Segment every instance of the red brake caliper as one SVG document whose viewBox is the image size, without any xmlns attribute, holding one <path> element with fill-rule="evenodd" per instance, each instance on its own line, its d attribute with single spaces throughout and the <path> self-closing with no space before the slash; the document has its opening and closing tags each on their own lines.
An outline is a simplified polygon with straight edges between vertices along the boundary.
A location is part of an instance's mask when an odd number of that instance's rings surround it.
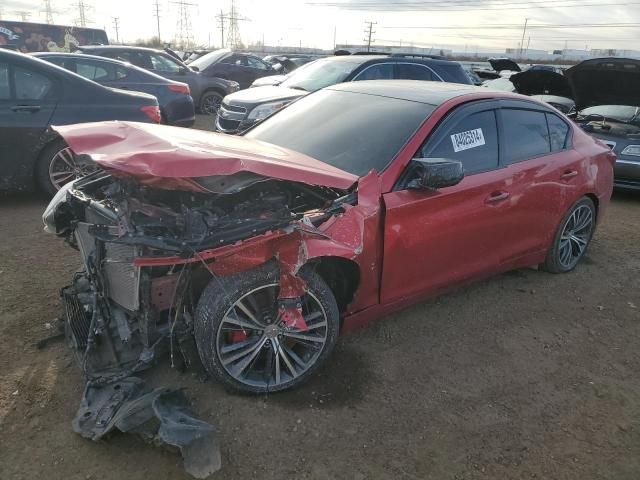
<svg viewBox="0 0 640 480">
<path fill-rule="evenodd" d="M 292 299 L 279 299 L 279 316 L 282 320 L 282 322 L 290 328 L 294 328 L 302 331 L 306 331 L 308 327 L 302 313 L 302 306 L 299 298 Z"/>
</svg>

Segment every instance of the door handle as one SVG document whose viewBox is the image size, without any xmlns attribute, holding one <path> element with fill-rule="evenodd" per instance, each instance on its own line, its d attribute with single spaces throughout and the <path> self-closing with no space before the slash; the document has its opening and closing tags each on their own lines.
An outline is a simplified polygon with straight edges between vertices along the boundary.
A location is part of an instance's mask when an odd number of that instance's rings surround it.
<svg viewBox="0 0 640 480">
<path fill-rule="evenodd" d="M 561 179 L 564 180 L 568 180 L 578 175 L 578 172 L 575 170 L 567 170 L 561 175 Z"/>
<path fill-rule="evenodd" d="M 506 200 L 510 195 L 508 192 L 500 191 L 495 191 L 497 192 L 493 192 L 486 200 L 486 203 L 494 203 Z"/>
<path fill-rule="evenodd" d="M 40 111 L 41 107 L 40 106 L 32 105 L 15 105 L 11 107 L 10 107 L 12 111 L 17 112 L 25 112 L 34 113 Z"/>
</svg>

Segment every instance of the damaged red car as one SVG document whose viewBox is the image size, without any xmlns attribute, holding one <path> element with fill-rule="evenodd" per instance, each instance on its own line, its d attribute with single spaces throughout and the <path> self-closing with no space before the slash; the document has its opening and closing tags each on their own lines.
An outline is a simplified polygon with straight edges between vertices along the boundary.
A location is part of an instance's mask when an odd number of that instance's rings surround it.
<svg viewBox="0 0 640 480">
<path fill-rule="evenodd" d="M 121 378 L 151 365 L 162 350 L 168 352 L 173 364 L 194 361 L 196 353 L 210 374 L 229 387 L 250 392 L 278 391 L 298 385 L 328 358 L 340 333 L 468 281 L 535 264 L 552 273 L 570 272 L 582 258 L 611 196 L 615 155 L 605 145 L 585 134 L 551 106 L 527 97 L 461 85 L 403 81 L 361 82 L 333 86 L 302 98 L 239 137 L 154 125 L 112 121 L 55 128 L 76 155 L 94 160 L 102 169 L 63 187 L 44 214 L 45 227 L 79 250 L 84 267 L 63 292 L 67 337 L 89 379 Z"/>
</svg>

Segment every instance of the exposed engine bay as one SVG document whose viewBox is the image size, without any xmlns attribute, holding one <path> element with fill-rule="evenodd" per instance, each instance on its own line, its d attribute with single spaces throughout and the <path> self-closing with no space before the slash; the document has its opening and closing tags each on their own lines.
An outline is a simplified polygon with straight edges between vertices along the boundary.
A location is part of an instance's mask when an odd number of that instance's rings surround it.
<svg viewBox="0 0 640 480">
<path fill-rule="evenodd" d="M 585 118 L 577 117 L 576 120 L 587 133 L 599 133 L 623 138 L 627 138 L 631 140 L 640 140 L 640 127 L 639 125 L 618 121 L 595 115 L 590 115 Z M 597 119 L 593 118 L 595 117 L 600 117 Z"/>
</svg>

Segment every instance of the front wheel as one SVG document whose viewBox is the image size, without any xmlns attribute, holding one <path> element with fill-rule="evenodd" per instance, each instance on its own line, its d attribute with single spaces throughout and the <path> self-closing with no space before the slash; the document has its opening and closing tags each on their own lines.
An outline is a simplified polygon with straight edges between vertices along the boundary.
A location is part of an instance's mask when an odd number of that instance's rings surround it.
<svg viewBox="0 0 640 480">
<path fill-rule="evenodd" d="M 76 156 L 63 140 L 60 139 L 52 142 L 43 149 L 36 166 L 36 180 L 41 190 L 50 195 L 54 195 L 62 186 L 71 181 L 89 174 L 93 172 L 98 168 L 96 164 L 89 159 Z"/>
<path fill-rule="evenodd" d="M 593 201 L 587 197 L 583 197 L 572 206 L 563 217 L 551 248 L 548 252 L 546 259 L 542 266 L 544 270 L 553 273 L 565 273 L 573 270 L 584 255 L 595 231 L 596 210 Z"/>
<path fill-rule="evenodd" d="M 215 91 L 207 91 L 201 96 L 199 108 L 202 114 L 211 115 L 213 116 L 217 114 L 220 107 L 223 99 L 223 95 Z"/>
<path fill-rule="evenodd" d="M 265 393 L 288 389 L 305 381 L 327 358 L 335 346 L 339 329 L 339 312 L 333 293 L 321 277 L 310 269 L 304 269 L 300 274 L 307 284 L 307 293 L 299 300 L 306 328 L 293 327 L 285 323 L 279 313 L 278 304 L 279 287 L 277 269 L 272 266 L 265 266 L 257 269 L 230 276 L 212 280 L 203 293 L 197 307 L 195 323 L 195 338 L 200 356 L 207 371 L 228 387 L 248 393 Z"/>
</svg>

